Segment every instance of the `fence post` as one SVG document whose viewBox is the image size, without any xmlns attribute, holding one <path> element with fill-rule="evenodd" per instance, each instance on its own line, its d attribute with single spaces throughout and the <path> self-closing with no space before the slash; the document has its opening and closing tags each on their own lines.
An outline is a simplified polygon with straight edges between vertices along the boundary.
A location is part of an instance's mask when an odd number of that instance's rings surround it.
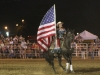
<svg viewBox="0 0 100 75">
<path fill-rule="evenodd" d="M 76 45 L 76 57 L 77 55 L 77 43 Z"/>
<path fill-rule="evenodd" d="M 86 42 L 86 58 L 88 58 L 88 44 Z"/>
</svg>

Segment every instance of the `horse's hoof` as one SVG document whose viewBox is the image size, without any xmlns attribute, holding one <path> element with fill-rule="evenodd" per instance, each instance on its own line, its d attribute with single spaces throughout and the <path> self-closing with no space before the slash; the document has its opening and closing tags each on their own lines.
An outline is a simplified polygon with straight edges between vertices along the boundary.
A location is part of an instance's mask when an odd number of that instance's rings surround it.
<svg viewBox="0 0 100 75">
<path fill-rule="evenodd" d="M 71 71 L 71 73 L 76 73 L 73 71 Z"/>
<path fill-rule="evenodd" d="M 66 70 L 61 64 L 60 66 L 65 72 Z"/>
<path fill-rule="evenodd" d="M 65 70 L 67 69 L 63 68 L 64 71 L 67 71 Z"/>
<path fill-rule="evenodd" d="M 70 70 L 66 70 L 65 73 L 70 73 Z"/>
<path fill-rule="evenodd" d="M 57 72 L 54 73 L 57 74 Z"/>
</svg>

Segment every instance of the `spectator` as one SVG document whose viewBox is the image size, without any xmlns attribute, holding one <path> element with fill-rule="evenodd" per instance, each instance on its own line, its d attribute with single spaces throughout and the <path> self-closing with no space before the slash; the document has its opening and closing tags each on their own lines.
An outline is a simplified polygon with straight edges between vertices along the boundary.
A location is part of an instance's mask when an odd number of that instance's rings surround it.
<svg viewBox="0 0 100 75">
<path fill-rule="evenodd" d="M 39 53 L 39 47 L 37 43 L 35 43 L 35 55 L 36 57 L 40 56 Z"/>
<path fill-rule="evenodd" d="M 16 44 L 15 45 L 14 43 L 13 48 L 15 55 L 15 57 L 19 57 L 17 56 L 18 54 L 18 48 Z"/>
<path fill-rule="evenodd" d="M 26 49 L 23 49 L 22 52 L 22 58 L 25 59 L 26 59 Z"/>
<path fill-rule="evenodd" d="M 18 43 L 18 36 L 16 35 L 13 39 L 13 43 L 16 44 Z"/>
<path fill-rule="evenodd" d="M 2 40 L 1 43 L 1 47 L 4 47 L 4 44 Z"/>
<path fill-rule="evenodd" d="M 23 49 L 20 44 L 18 44 L 19 56 L 21 59 L 23 55 Z"/>
<path fill-rule="evenodd" d="M 8 35 L 6 38 L 6 41 L 10 41 L 10 39 Z"/>
<path fill-rule="evenodd" d="M 10 39 L 9 44 L 13 45 L 13 41 L 14 40 Z"/>
<path fill-rule="evenodd" d="M 100 47 L 98 50 L 98 57 L 100 60 Z"/>
<path fill-rule="evenodd" d="M 20 35 L 20 37 L 18 39 L 19 43 L 21 43 L 23 39 L 22 35 Z"/>
<path fill-rule="evenodd" d="M 27 45 L 31 45 L 30 44 L 29 40 L 26 41 Z"/>
<path fill-rule="evenodd" d="M 14 58 L 14 52 L 12 47 L 10 47 L 9 52 L 9 56 L 10 58 Z"/>
<path fill-rule="evenodd" d="M 32 58 L 32 51 L 30 47 L 28 47 L 26 51 L 26 57 L 28 58 Z"/>
<path fill-rule="evenodd" d="M 27 49 L 27 45 L 24 39 L 21 43 L 21 47 L 24 49 Z"/>
<path fill-rule="evenodd" d="M 0 34 L 0 38 L 3 42 L 5 38 L 4 38 L 3 34 Z"/>
<path fill-rule="evenodd" d="M 44 56 L 44 50 L 42 48 L 40 51 L 40 57 L 43 58 Z"/>
<path fill-rule="evenodd" d="M 35 56 L 35 43 L 36 42 L 32 43 L 31 47 L 32 51 L 32 56 L 36 57 Z"/>
<path fill-rule="evenodd" d="M 84 47 L 81 47 L 81 58 L 84 59 L 85 59 L 85 51 Z"/>
<path fill-rule="evenodd" d="M 91 59 L 94 59 L 94 53 L 95 49 L 93 43 L 91 46 Z"/>
<path fill-rule="evenodd" d="M 8 52 L 9 48 L 6 44 L 5 46 L 4 51 L 4 57 L 7 58 L 8 56 L 9 50 Z"/>
</svg>

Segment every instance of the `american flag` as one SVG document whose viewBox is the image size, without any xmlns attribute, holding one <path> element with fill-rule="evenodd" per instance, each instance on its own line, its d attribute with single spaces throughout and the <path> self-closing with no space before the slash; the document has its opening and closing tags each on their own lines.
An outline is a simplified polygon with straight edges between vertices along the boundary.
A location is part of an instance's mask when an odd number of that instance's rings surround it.
<svg viewBox="0 0 100 75">
<path fill-rule="evenodd" d="M 38 29 L 37 36 L 37 42 L 40 48 L 44 50 L 45 51 L 47 51 L 50 44 L 52 40 L 52 35 L 53 37 L 56 33 L 56 31 L 55 27 L 56 29 L 55 24 L 55 8 L 53 5 L 47 12 L 44 16 L 42 20 Z"/>
</svg>

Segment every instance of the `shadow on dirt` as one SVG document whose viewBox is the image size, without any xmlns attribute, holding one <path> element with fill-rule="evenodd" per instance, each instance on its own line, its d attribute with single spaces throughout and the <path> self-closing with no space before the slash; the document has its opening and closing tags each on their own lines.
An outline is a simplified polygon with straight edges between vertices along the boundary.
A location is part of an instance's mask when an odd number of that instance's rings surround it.
<svg viewBox="0 0 100 75">
<path fill-rule="evenodd" d="M 75 70 L 76 73 L 81 72 L 86 72 L 84 73 L 89 72 L 95 72 L 100 71 L 100 68 L 86 68 L 88 69 L 84 68 L 82 68 L 78 70 Z"/>
</svg>

